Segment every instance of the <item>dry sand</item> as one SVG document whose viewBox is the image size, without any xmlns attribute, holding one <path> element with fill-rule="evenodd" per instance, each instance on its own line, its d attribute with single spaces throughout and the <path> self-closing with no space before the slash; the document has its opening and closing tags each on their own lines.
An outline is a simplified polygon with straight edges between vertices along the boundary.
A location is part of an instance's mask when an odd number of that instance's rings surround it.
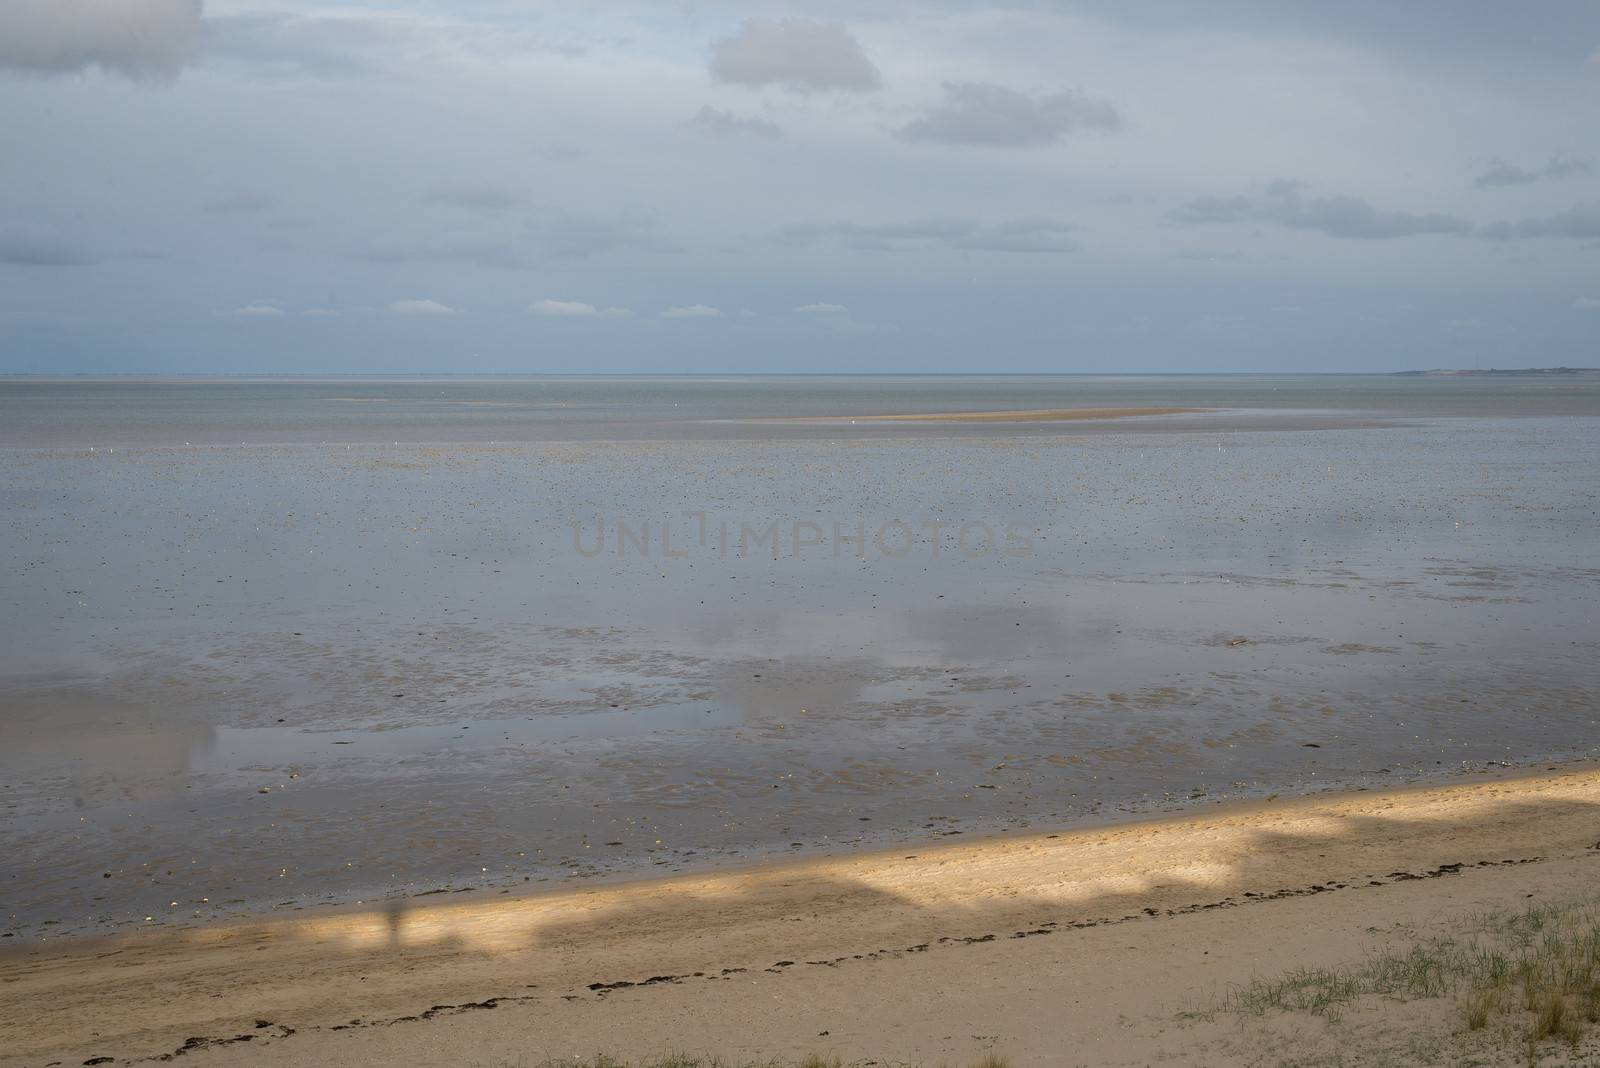
<svg viewBox="0 0 1600 1068">
<path fill-rule="evenodd" d="M 818 1053 L 887 1062 L 954 1062 L 992 1049 L 1019 1065 L 1130 1063 L 1252 1063 L 1288 1042 L 1298 1051 L 1347 1048 L 1353 1035 L 1325 1022 L 1178 1018 L 1253 976 L 1347 961 L 1385 939 L 1468 911 L 1593 890 L 1600 867 L 1600 770 L 1584 765 L 1534 777 L 1278 801 L 1160 821 L 782 864 L 756 869 L 539 894 L 396 902 L 388 910 L 328 910 L 223 926 L 31 944 L 0 953 L 0 1062 L 31 1065 L 134 1061 L 181 1052 L 184 1063 L 271 1065 L 378 1064 L 537 1064 L 548 1056 L 702 1051 L 750 1058 Z M 1406 1007 L 1373 1026 L 1417 1029 L 1438 1007 Z"/>
</svg>

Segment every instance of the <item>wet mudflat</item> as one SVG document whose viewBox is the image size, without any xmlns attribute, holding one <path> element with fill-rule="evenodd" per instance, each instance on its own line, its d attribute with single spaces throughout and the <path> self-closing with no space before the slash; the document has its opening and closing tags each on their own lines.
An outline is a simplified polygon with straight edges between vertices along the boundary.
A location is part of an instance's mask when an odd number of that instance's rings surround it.
<svg viewBox="0 0 1600 1068">
<path fill-rule="evenodd" d="M 1519 414 L 1254 430 L 1122 426 L 1118 432 L 944 433 L 699 440 L 685 432 L 642 441 L 67 446 L 55 441 L 5 450 L 0 594 L 0 927 L 17 939 L 395 896 L 683 868 L 1143 812 L 1334 785 L 1368 785 L 1597 752 L 1600 419 Z"/>
</svg>

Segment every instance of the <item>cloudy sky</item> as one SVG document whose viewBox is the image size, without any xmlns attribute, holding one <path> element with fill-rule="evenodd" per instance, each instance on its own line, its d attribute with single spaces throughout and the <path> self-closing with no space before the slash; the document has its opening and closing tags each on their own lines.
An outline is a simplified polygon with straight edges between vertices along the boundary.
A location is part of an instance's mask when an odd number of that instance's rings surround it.
<svg viewBox="0 0 1600 1068">
<path fill-rule="evenodd" d="M 0 372 L 664 372 L 1381 370 L 1436 366 L 1600 365 L 1600 4 L 1589 0 L 1295 3 L 1284 0 L 980 3 L 969 0 L 779 3 L 492 0 L 0 0 Z"/>
</svg>

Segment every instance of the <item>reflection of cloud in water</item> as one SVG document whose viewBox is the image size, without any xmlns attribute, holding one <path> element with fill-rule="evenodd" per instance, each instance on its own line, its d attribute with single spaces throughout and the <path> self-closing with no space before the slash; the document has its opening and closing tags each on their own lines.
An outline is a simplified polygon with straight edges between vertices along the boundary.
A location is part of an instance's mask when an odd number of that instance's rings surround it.
<svg viewBox="0 0 1600 1068">
<path fill-rule="evenodd" d="M 10 781 L 64 779 L 74 805 L 97 803 L 107 791 L 129 798 L 185 789 L 194 753 L 215 742 L 216 728 L 202 723 L 170 723 L 171 713 L 71 687 L 41 689 L 3 699 L 4 726 L 0 726 L 0 776 Z"/>
<path fill-rule="evenodd" d="M 1067 643 L 1067 629 L 1059 611 L 1050 607 L 948 606 L 916 609 L 888 605 L 868 611 L 822 612 L 770 607 L 698 614 L 688 639 L 709 654 L 715 648 L 721 655 L 712 680 L 718 700 L 752 724 L 794 721 L 804 713 L 814 717 L 883 702 L 884 695 L 872 692 L 886 682 L 928 680 L 950 669 L 1057 653 Z"/>
<path fill-rule="evenodd" d="M 1052 606 L 953 606 L 906 613 L 902 622 L 910 636 L 932 644 L 941 660 L 954 663 L 1019 658 L 1063 648 L 1068 640 L 1068 630 L 1061 613 Z"/>
<path fill-rule="evenodd" d="M 978 660 L 1013 659 L 1059 648 L 1067 640 L 1067 629 L 1060 610 L 1051 606 L 974 605 L 939 600 L 932 606 L 913 607 L 890 602 L 869 610 L 810 610 L 796 606 L 745 608 L 737 612 L 700 612 L 691 617 L 693 625 L 685 637 L 707 655 L 736 655 L 776 660 L 811 659 L 828 662 L 831 670 L 842 670 L 848 663 L 879 665 L 867 675 L 877 677 L 884 668 L 965 666 Z"/>
<path fill-rule="evenodd" d="M 879 661 L 863 658 L 843 662 L 826 659 L 781 658 L 737 661 L 723 666 L 716 687 L 721 702 L 740 711 L 745 722 L 752 724 L 782 723 L 795 720 L 803 714 L 833 712 L 858 702 L 865 687 L 883 674 L 883 665 Z"/>
</svg>

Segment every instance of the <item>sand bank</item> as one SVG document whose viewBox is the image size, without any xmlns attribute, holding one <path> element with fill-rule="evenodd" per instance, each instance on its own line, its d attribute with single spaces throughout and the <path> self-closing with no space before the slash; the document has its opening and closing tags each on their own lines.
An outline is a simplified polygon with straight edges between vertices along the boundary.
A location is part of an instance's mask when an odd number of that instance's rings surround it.
<svg viewBox="0 0 1600 1068">
<path fill-rule="evenodd" d="M 769 421 L 844 422 L 934 422 L 951 423 L 992 422 L 1049 422 L 1083 420 L 1107 420 L 1141 416 L 1206 413 L 1216 409 L 1188 407 L 1087 407 L 1053 409 L 941 412 L 913 414 L 883 414 L 843 417 L 785 417 Z"/>
<path fill-rule="evenodd" d="M 381 909 L 327 910 L 222 926 L 23 945 L 0 954 L 0 1059 L 9 1064 L 121 1062 L 185 1051 L 186 1064 L 537 1063 L 552 1055 L 708 1050 L 735 1057 L 818 1053 L 934 1063 L 996 1049 L 1018 1065 L 1071 1062 L 1110 1063 L 1210 1049 L 1206 1063 L 1228 1063 L 1236 1023 L 1179 1024 L 1175 1014 L 1257 974 L 1344 959 L 1398 924 L 1421 925 L 1454 911 L 1592 889 L 1600 872 L 1600 770 L 1586 765 L 1544 775 L 1391 792 L 1326 795 L 1129 825 L 1020 836 L 534 895 L 396 901 Z"/>
</svg>

